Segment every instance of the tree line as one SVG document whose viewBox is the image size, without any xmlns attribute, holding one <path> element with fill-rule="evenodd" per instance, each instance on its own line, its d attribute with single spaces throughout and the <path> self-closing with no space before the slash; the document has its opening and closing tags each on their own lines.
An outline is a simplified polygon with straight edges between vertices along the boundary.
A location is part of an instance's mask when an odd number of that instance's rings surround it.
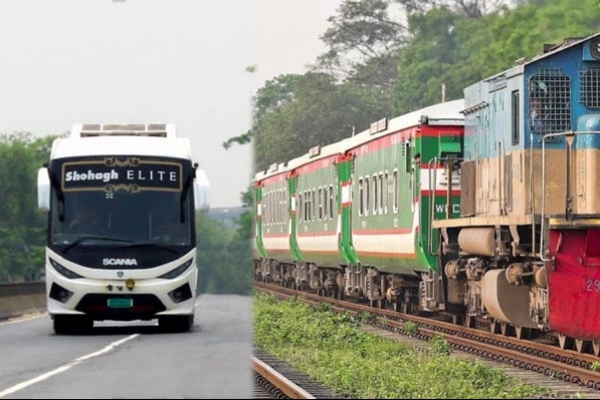
<svg viewBox="0 0 600 400">
<path fill-rule="evenodd" d="M 254 148 L 256 171 L 265 170 L 269 165 L 302 155 L 314 146 L 330 144 L 366 129 L 375 121 L 403 114 L 435 103 L 462 98 L 464 87 L 513 65 L 517 59 L 541 54 L 544 43 L 558 44 L 568 37 L 582 37 L 600 31 L 600 9 L 597 0 L 583 0 L 576 5 L 568 0 L 343 0 L 335 15 L 329 18 L 329 28 L 320 36 L 327 50 L 315 60 L 304 74 L 283 74 L 265 82 L 253 97 L 253 122 L 249 130 L 226 141 L 224 147 L 251 143 Z M 252 72 L 261 66 L 254 66 L 247 71 Z"/>
</svg>

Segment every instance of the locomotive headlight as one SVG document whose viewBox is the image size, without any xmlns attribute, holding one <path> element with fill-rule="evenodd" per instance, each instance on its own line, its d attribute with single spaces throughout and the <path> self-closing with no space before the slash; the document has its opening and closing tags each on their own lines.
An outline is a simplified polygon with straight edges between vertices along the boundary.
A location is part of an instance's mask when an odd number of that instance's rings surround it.
<svg viewBox="0 0 600 400">
<path fill-rule="evenodd" d="M 131 278 L 126 280 L 126 287 L 130 290 L 132 290 L 133 289 L 135 285 L 135 281 Z"/>
</svg>

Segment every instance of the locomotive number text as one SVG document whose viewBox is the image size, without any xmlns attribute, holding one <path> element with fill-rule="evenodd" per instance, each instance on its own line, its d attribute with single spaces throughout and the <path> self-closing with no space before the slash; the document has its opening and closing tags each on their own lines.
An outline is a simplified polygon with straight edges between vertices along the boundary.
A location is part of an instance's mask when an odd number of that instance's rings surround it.
<svg viewBox="0 0 600 400">
<path fill-rule="evenodd" d="M 600 279 L 587 279 L 586 284 L 586 291 L 591 292 L 595 292 L 600 293 Z"/>
</svg>

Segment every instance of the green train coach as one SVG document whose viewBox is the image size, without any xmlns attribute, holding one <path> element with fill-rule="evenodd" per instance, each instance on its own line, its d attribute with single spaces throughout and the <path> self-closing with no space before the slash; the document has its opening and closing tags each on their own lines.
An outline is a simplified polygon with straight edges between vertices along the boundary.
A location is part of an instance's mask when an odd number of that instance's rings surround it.
<svg viewBox="0 0 600 400">
<path fill-rule="evenodd" d="M 443 293 L 439 293 L 443 285 L 435 284 L 444 275 L 438 273 L 439 240 L 430 223 L 439 218 L 455 218 L 460 216 L 460 172 L 457 166 L 463 155 L 464 103 L 462 99 L 438 104 L 391 119 L 383 119 L 372 124 L 369 129 L 333 144 L 313 147 L 303 156 L 281 163 L 273 164 L 268 170 L 257 173 L 254 180 L 256 225 L 253 250 L 255 279 L 302 289 L 308 289 L 339 298 L 354 298 L 368 301 L 375 305 L 403 311 L 438 310 L 443 306 Z"/>
</svg>

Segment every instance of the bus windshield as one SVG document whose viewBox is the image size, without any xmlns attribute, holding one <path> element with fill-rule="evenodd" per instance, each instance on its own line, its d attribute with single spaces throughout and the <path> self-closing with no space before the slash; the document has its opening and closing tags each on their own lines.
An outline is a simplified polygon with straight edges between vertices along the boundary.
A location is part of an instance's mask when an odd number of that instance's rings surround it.
<svg viewBox="0 0 600 400">
<path fill-rule="evenodd" d="M 128 158 L 124 160 L 116 160 L 112 158 L 101 158 L 94 160 L 71 160 L 53 165 L 51 171 L 55 178 L 50 217 L 50 241 L 52 245 L 61 245 L 80 244 L 103 246 L 146 244 L 154 244 L 166 246 L 191 246 L 194 217 L 190 203 L 193 198 L 190 186 L 185 183 L 192 178 L 190 168 L 184 168 L 183 162 L 161 159 L 152 159 Z"/>
</svg>

